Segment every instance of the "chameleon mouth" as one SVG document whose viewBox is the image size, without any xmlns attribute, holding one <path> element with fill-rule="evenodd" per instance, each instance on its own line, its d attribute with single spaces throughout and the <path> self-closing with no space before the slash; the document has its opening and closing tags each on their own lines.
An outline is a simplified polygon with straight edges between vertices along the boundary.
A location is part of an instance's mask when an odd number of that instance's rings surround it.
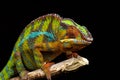
<svg viewBox="0 0 120 80">
<path fill-rule="evenodd" d="M 65 39 L 61 40 L 60 39 L 61 43 L 65 44 L 63 45 L 65 50 L 77 51 L 80 50 L 85 47 L 91 44 L 91 43 L 92 42 L 81 39 L 81 40 L 74 39 L 70 38 L 72 39 Z"/>
<path fill-rule="evenodd" d="M 74 39 L 70 38 L 72 39 L 65 39 L 59 40 L 63 43 L 65 43 L 69 42 L 74 44 L 78 44 L 76 45 L 81 44 L 91 44 L 91 41 L 83 40 L 85 39 L 80 40 Z"/>
<path fill-rule="evenodd" d="M 82 34 L 82 39 L 83 39 L 89 43 L 91 43 L 93 40 L 93 38 L 90 32 L 88 32 L 87 35 Z"/>
</svg>

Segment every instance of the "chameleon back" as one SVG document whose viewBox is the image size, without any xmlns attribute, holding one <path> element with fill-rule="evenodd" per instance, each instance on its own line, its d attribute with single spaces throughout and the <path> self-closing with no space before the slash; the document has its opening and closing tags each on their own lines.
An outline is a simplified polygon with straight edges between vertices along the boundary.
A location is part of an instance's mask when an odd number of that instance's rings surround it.
<svg viewBox="0 0 120 80">
<path fill-rule="evenodd" d="M 28 24 L 20 35 L 20 36 L 17 41 L 15 45 L 15 46 L 19 46 L 23 44 L 25 40 L 29 40 L 27 39 L 31 40 L 29 42 L 33 41 L 31 42 L 35 41 L 39 43 L 40 42 L 47 42 L 56 41 L 57 39 L 57 35 L 56 35 L 57 33 L 59 28 L 58 28 L 60 25 L 61 17 L 59 15 L 53 14 L 49 14 L 38 18 L 34 20 L 29 24 Z"/>
</svg>

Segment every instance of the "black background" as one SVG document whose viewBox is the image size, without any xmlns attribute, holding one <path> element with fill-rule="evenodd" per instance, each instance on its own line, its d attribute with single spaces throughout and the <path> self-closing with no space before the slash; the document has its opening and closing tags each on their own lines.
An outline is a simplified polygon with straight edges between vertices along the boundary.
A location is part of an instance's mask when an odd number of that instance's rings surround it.
<svg viewBox="0 0 120 80">
<path fill-rule="evenodd" d="M 91 33 L 94 39 L 93 43 L 89 46 L 78 52 L 81 56 L 85 57 L 89 60 L 90 64 L 87 66 L 85 66 L 75 71 L 66 73 L 63 73 L 55 77 L 51 77 L 54 79 L 52 80 L 97 80 L 97 58 L 96 53 L 97 55 L 97 46 L 96 42 L 97 36 L 97 29 L 96 31 L 97 23 L 97 13 L 99 9 L 97 6 L 98 4 L 96 3 L 88 2 L 70 1 L 49 1 L 40 0 L 39 2 L 35 1 L 21 2 L 17 1 L 12 3 L 13 2 L 7 2 L 0 3 L 4 6 L 0 6 L 0 45 L 0 71 L 5 66 L 9 58 L 15 43 L 19 35 L 26 25 L 31 21 L 40 16 L 50 13 L 56 13 L 63 17 L 71 18 L 72 19 L 79 24 L 86 26 Z"/>
</svg>

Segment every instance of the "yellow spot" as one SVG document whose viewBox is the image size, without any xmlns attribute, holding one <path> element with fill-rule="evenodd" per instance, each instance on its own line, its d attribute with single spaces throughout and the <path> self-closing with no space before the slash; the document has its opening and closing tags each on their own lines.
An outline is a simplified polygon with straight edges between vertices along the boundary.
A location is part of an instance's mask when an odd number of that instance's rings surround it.
<svg viewBox="0 0 120 80">
<path fill-rule="evenodd" d="M 26 49 L 24 50 L 29 50 L 28 43 L 28 41 L 26 39 L 23 44 L 23 50 Z"/>
<path fill-rule="evenodd" d="M 77 40 L 81 40 L 82 39 L 80 33 L 76 38 Z"/>
<path fill-rule="evenodd" d="M 19 37 L 15 45 L 15 48 L 18 46 L 21 41 L 21 38 L 23 37 Z"/>
<path fill-rule="evenodd" d="M 42 35 L 38 36 L 35 40 L 35 44 L 42 42 L 44 37 L 45 36 Z"/>
<path fill-rule="evenodd" d="M 41 32 L 46 32 L 50 23 L 51 23 L 51 18 L 47 17 L 46 20 L 45 20 L 41 30 Z M 35 40 L 35 44 L 39 43 L 43 41 L 44 35 L 42 35 L 38 36 Z"/>
<path fill-rule="evenodd" d="M 8 76 L 6 69 L 3 70 L 4 78 L 7 79 L 9 78 L 9 74 Z"/>
<path fill-rule="evenodd" d="M 34 21 L 34 22 L 33 26 L 34 24 L 33 31 L 34 31 L 38 29 L 39 29 L 40 25 L 42 21 L 43 20 L 38 20 Z"/>
<path fill-rule="evenodd" d="M 25 54 L 29 53 L 28 52 L 31 53 L 32 53 L 28 45 L 28 41 L 26 40 L 25 40 L 22 46 L 24 51 L 25 51 Z M 26 52 L 26 51 L 27 51 L 27 52 Z"/>
<path fill-rule="evenodd" d="M 30 27 L 26 27 L 26 29 L 24 33 L 24 38 L 25 38 L 29 35 L 31 31 L 31 27 L 29 26 Z"/>
<path fill-rule="evenodd" d="M 48 28 L 49 25 L 51 21 L 51 18 L 46 18 L 46 19 L 41 30 L 43 32 L 45 32 Z"/>
<path fill-rule="evenodd" d="M 29 62 L 30 61 L 31 64 L 35 66 L 35 65 L 32 60 L 31 58 L 30 60 L 29 54 L 31 53 L 32 53 L 28 45 L 28 41 L 26 41 L 28 40 L 24 41 L 23 45 L 21 46 L 23 46 L 24 54 L 27 58 Z M 28 52 L 29 52 L 29 53 L 28 54 Z M 31 55 L 32 55 L 33 54 L 31 54 Z M 26 62 L 26 61 L 25 60 L 25 62 Z"/>
<path fill-rule="evenodd" d="M 54 18 L 52 22 L 52 29 L 56 34 L 58 30 L 58 28 L 60 25 L 60 21 L 58 19 Z"/>
<path fill-rule="evenodd" d="M 58 33 L 59 38 L 60 38 L 66 35 L 66 30 L 61 29 L 60 31 L 59 29 L 59 35 Z"/>
</svg>

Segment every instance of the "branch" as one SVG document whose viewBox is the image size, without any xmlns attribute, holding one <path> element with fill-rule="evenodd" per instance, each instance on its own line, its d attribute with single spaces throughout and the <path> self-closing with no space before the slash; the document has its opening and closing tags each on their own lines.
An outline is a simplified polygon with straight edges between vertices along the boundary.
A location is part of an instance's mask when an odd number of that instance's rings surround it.
<svg viewBox="0 0 120 80">
<path fill-rule="evenodd" d="M 71 58 L 61 62 L 55 64 L 50 67 L 51 74 L 54 75 L 60 72 L 66 71 L 70 71 L 75 70 L 85 65 L 88 65 L 89 63 L 89 62 L 86 58 L 79 56 L 76 58 Z M 45 73 L 40 69 L 36 70 L 33 71 L 28 73 L 28 80 L 32 80 L 38 78 L 45 77 Z M 20 78 L 18 77 L 16 77 L 11 79 L 9 80 L 20 80 Z"/>
</svg>

